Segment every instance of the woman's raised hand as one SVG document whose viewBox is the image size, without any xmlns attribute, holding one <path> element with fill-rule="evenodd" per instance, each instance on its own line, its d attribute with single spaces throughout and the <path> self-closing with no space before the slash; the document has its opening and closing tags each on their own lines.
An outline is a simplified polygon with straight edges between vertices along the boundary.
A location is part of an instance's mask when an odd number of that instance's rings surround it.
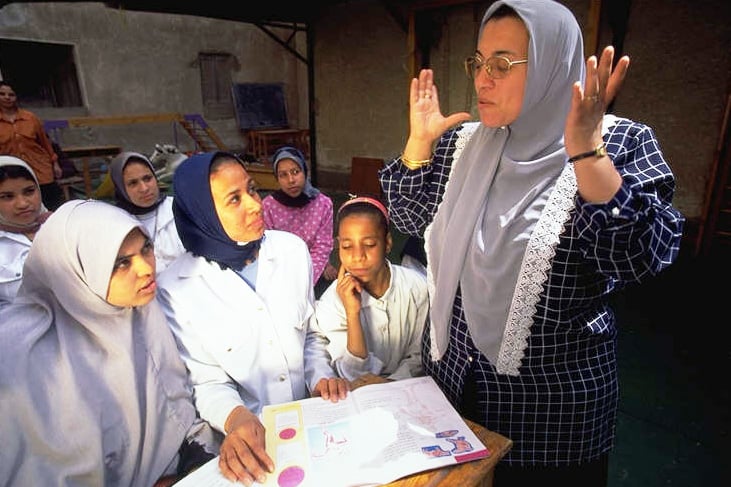
<svg viewBox="0 0 731 487">
<path fill-rule="evenodd" d="M 567 154 L 573 155 L 594 149 L 602 140 L 601 131 L 603 117 L 607 108 L 618 92 L 623 82 L 629 67 L 629 56 L 623 56 L 613 70 L 612 66 L 615 49 L 611 46 L 606 46 L 603 51 L 599 60 L 594 56 L 590 56 L 586 62 L 586 75 L 583 88 L 580 82 L 576 82 L 573 87 L 571 107 L 566 121 L 565 132 L 565 143 Z"/>
<path fill-rule="evenodd" d="M 410 128 L 409 141 L 404 152 L 411 158 L 427 159 L 430 155 L 432 144 L 449 128 L 470 119 L 470 114 L 466 112 L 460 112 L 445 116 L 441 113 L 437 88 L 433 81 L 433 71 L 429 69 L 422 69 L 418 77 L 411 80 L 409 101 L 410 109 Z"/>
</svg>

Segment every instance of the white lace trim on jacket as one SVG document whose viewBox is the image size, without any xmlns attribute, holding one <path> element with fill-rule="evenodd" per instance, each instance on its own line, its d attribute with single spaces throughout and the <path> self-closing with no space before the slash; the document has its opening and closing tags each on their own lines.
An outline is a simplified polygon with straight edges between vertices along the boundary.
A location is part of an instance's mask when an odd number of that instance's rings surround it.
<svg viewBox="0 0 731 487">
<path fill-rule="evenodd" d="M 527 347 L 536 307 L 548 276 L 560 237 L 573 207 L 577 186 L 573 165 L 567 164 L 559 177 L 533 232 L 528 242 L 519 273 L 511 304 L 496 366 L 497 373 L 517 376 L 525 350 Z"/>
</svg>

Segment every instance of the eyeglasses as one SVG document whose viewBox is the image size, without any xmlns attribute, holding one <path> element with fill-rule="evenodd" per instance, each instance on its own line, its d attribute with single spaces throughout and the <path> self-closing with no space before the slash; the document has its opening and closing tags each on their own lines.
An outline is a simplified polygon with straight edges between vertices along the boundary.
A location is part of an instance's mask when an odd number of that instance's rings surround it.
<svg viewBox="0 0 731 487">
<path fill-rule="evenodd" d="M 479 69 L 483 68 L 488 76 L 493 79 L 501 79 L 506 77 L 510 72 L 513 65 L 518 64 L 524 64 L 528 62 L 528 59 L 513 61 L 503 56 L 491 56 L 487 60 L 483 60 L 478 54 L 467 58 L 465 61 L 465 68 L 467 75 L 470 79 L 476 78 Z"/>
<path fill-rule="evenodd" d="M 280 179 L 287 177 L 287 176 L 294 177 L 298 176 L 302 171 L 302 170 L 298 168 L 294 168 L 288 171 L 278 171 L 277 174 L 277 178 Z"/>
</svg>

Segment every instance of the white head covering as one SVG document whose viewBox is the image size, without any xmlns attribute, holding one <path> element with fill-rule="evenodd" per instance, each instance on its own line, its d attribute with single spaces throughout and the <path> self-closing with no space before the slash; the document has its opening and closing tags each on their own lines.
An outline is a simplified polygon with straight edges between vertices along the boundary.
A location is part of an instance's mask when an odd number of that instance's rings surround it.
<svg viewBox="0 0 731 487">
<path fill-rule="evenodd" d="M 27 225 L 18 225 L 7 220 L 0 215 L 0 225 L 16 228 L 21 231 L 26 230 L 31 231 L 35 231 L 39 226 L 47 217 L 48 209 L 41 203 L 37 219 Z M 0 167 L 11 166 L 19 166 L 25 168 L 30 174 L 35 182 L 39 192 L 40 192 L 40 185 L 34 172 L 30 166 L 24 161 L 16 157 L 4 155 L 5 156 L 0 156 Z"/>
<path fill-rule="evenodd" d="M 122 210 L 104 202 L 73 200 L 62 205 L 39 230 L 25 264 L 23 282 L 15 302 L 0 313 L 0 436 L 6 440 L 0 451 L 0 484 L 25 485 L 151 486 L 169 468 L 196 418 L 185 369 L 168 326 L 156 300 L 136 308 L 111 306 L 105 299 L 117 254 L 126 235 L 141 223 Z M 104 222 L 104 231 L 99 231 L 99 222 Z"/>
<path fill-rule="evenodd" d="M 458 285 L 461 289 L 465 314 L 471 336 L 479 350 L 495 364 L 503 336 L 509 308 L 527 243 L 549 195 L 567 160 L 563 144 L 564 127 L 570 104 L 573 83 L 584 79 L 584 57 L 581 31 L 572 13 L 559 3 L 549 0 L 502 0 L 491 4 L 483 19 L 480 34 L 496 9 L 503 5 L 511 6 L 523 20 L 529 34 L 527 73 L 527 81 L 520 115 L 509 127 L 489 128 L 481 124 L 466 146 L 450 177 L 443 201 L 427 234 L 428 260 L 436 291 L 432 297 L 431 319 L 432 356 L 439 359 L 446 349 L 453 303 Z"/>
</svg>

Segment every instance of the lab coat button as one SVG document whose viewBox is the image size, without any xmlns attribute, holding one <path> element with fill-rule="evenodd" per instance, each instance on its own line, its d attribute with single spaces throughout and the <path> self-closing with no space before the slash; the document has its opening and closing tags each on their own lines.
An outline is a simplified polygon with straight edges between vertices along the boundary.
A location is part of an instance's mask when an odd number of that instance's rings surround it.
<svg viewBox="0 0 731 487">
<path fill-rule="evenodd" d="M 280 382 L 284 382 L 286 380 L 286 376 L 285 374 L 281 374 L 278 378 Z"/>
</svg>

